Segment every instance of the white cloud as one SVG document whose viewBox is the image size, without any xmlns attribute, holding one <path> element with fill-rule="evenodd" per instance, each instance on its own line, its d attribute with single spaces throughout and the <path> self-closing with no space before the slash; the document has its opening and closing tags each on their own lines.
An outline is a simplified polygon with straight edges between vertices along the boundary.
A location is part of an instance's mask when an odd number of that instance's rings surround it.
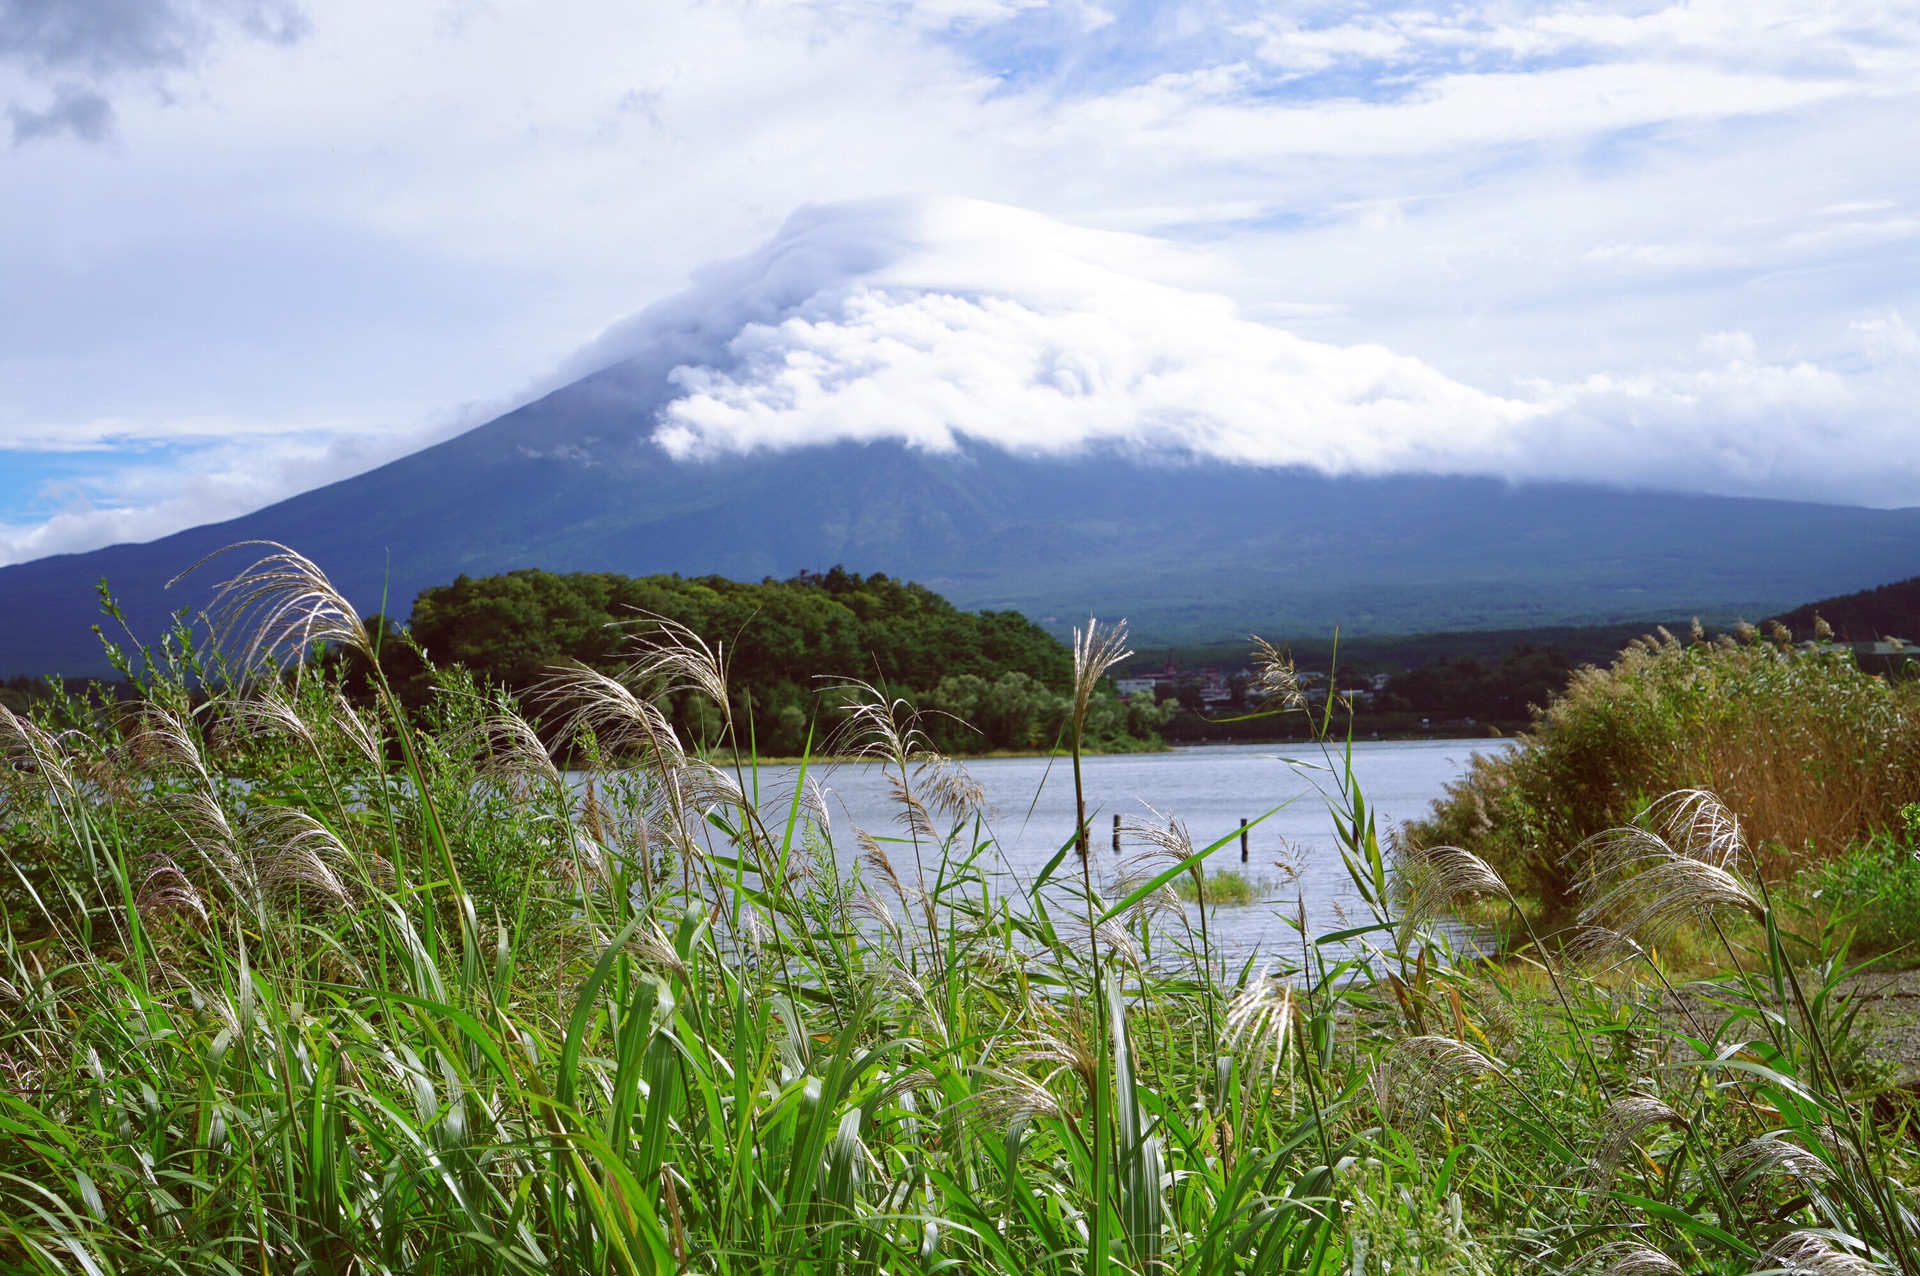
<svg viewBox="0 0 1920 1276">
<path fill-rule="evenodd" d="M 1896 312 L 1862 318 L 1846 336 L 1850 367 L 1764 360 L 1753 336 L 1740 330 L 1703 333 L 1691 364 L 1648 373 L 1595 372 L 1568 382 L 1537 380 L 1513 394 L 1492 394 L 1383 346 L 1318 343 L 1244 317 L 1229 298 L 1164 281 L 1205 274 L 1149 239 L 1075 230 L 1015 210 L 969 202 L 919 200 L 809 211 L 762 251 L 713 271 L 694 289 L 634 319 L 594 348 L 596 363 L 671 340 L 703 350 L 670 374 L 679 394 L 662 410 L 656 438 L 681 458 L 887 438 L 941 453 L 972 443 L 1055 456 L 1097 446 L 1343 473 L 1463 472 L 1822 499 L 1910 500 L 1920 473 L 1920 434 L 1910 414 L 1920 388 L 1920 339 Z"/>
<path fill-rule="evenodd" d="M 1176 451 L 1262 465 L 1310 465 L 1333 473 L 1433 467 L 1495 448 L 1504 429 L 1530 414 L 1527 405 L 1480 392 L 1380 346 L 1334 347 L 1243 319 L 1229 299 L 1149 277 L 1205 274 L 1169 247 L 1143 238 L 1077 230 L 1019 211 L 970 201 L 895 201 L 809 214 L 764 250 L 675 303 L 680 313 L 705 307 L 728 320 L 700 325 L 709 332 L 737 323 L 719 365 L 682 364 L 671 378 L 684 393 L 666 408 L 658 438 L 677 456 L 804 446 L 832 439 L 894 438 L 942 452 L 970 439 L 1018 452 L 1064 454 L 1095 446 Z"/>
</svg>

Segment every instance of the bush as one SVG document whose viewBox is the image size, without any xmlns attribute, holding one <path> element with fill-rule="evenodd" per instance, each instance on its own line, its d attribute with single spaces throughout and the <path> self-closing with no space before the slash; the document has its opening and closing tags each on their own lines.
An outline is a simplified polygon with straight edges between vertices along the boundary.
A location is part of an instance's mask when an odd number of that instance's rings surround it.
<svg viewBox="0 0 1920 1276">
<path fill-rule="evenodd" d="M 1920 825 L 1920 802 L 1904 808 L 1905 835 L 1882 834 L 1851 847 L 1844 855 L 1803 873 L 1800 886 L 1823 913 L 1854 933 L 1855 947 L 1866 953 L 1900 952 L 1920 941 L 1920 847 L 1916 847 L 1916 825 Z"/>
<path fill-rule="evenodd" d="M 1666 632 L 1634 643 L 1609 669 L 1581 669 L 1512 750 L 1478 757 L 1466 777 L 1402 834 L 1412 846 L 1461 845 L 1486 858 L 1516 890 L 1558 913 L 1570 899 L 1574 851 L 1588 836 L 1631 820 L 1654 796 L 1680 789 L 1712 789 L 1743 813 L 1750 843 L 1766 848 L 1765 869 L 1774 877 L 1826 860 L 1897 822 L 1901 805 L 1920 795 L 1920 685 L 1862 673 L 1847 649 L 1823 645 L 1802 650 L 1746 629 L 1741 638 L 1681 641 Z"/>
<path fill-rule="evenodd" d="M 1206 901 L 1211 906 L 1247 906 L 1261 901 L 1270 893 L 1266 882 L 1251 878 L 1237 870 L 1228 869 L 1204 873 Z M 1191 875 L 1183 875 L 1173 883 L 1176 893 L 1183 902 L 1195 903 L 1199 900 L 1200 886 Z"/>
</svg>

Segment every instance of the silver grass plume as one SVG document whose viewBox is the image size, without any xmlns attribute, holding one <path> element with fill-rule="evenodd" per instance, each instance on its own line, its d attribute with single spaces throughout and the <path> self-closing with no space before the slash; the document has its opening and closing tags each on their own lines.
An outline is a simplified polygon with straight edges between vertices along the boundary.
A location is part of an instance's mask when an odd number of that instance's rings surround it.
<svg viewBox="0 0 1920 1276">
<path fill-rule="evenodd" d="M 465 754 L 477 771 L 488 778 L 536 781 L 559 785 L 561 777 L 545 747 L 532 727 L 516 713 L 503 709 L 493 711 L 465 726 L 449 740 L 450 747 Z"/>
<path fill-rule="evenodd" d="M 219 736 L 227 747 L 236 747 L 248 733 L 258 731 L 289 739 L 317 753 L 319 746 L 307 722 L 276 682 L 264 682 L 251 695 L 225 699 L 219 703 L 226 713 L 219 723 Z"/>
<path fill-rule="evenodd" d="M 1704 924 L 1715 912 L 1731 909 L 1757 919 L 1765 913 L 1757 894 L 1729 866 L 1739 855 L 1738 829 L 1716 800 L 1690 790 L 1664 798 L 1648 810 L 1663 818 L 1671 835 L 1681 835 L 1679 848 L 1659 834 L 1635 825 L 1609 830 L 1586 840 L 1574 852 L 1584 860 L 1578 888 L 1585 903 L 1578 917 L 1579 925 L 1609 929 L 1644 946 L 1657 946 L 1688 924 Z"/>
<path fill-rule="evenodd" d="M 588 820 L 590 833 L 597 822 L 597 836 L 611 837 L 609 824 L 623 827 L 623 843 L 630 857 L 648 863 L 656 844 L 681 857 L 689 864 L 705 858 L 705 848 L 694 830 L 700 818 L 695 811 L 700 791 L 685 772 L 645 773 L 624 778 L 623 793 L 615 810 L 602 804 L 589 777 L 584 789 L 583 818 Z"/>
<path fill-rule="evenodd" d="M 1144 844 L 1144 849 L 1131 856 L 1116 888 L 1123 895 L 1163 872 L 1191 859 L 1196 853 L 1189 830 L 1183 821 L 1171 816 L 1163 818 L 1149 805 L 1154 820 L 1122 822 L 1121 832 L 1129 844 Z M 1184 905 L 1170 886 L 1164 886 L 1142 903 L 1142 911 L 1167 911 L 1185 915 Z M 1188 871 L 1198 887 L 1204 876 L 1204 869 L 1196 863 Z"/>
<path fill-rule="evenodd" d="M 1125 645 L 1127 637 L 1127 623 L 1123 620 L 1103 630 L 1097 619 L 1090 619 L 1084 631 L 1076 627 L 1073 632 L 1073 719 L 1076 735 L 1082 730 L 1093 693 L 1111 668 L 1134 654 Z"/>
<path fill-rule="evenodd" d="M 1722 1154 L 1718 1159 L 1720 1170 L 1728 1177 L 1752 1182 L 1768 1176 L 1785 1176 L 1806 1186 L 1832 1180 L 1837 1174 L 1827 1160 L 1810 1149 L 1788 1141 L 1781 1133 L 1776 1131 L 1745 1142 Z"/>
<path fill-rule="evenodd" d="M 1684 1128 L 1689 1124 L 1682 1115 L 1660 1100 L 1648 1096 L 1629 1095 L 1613 1100 L 1603 1112 L 1601 1118 L 1602 1137 L 1594 1156 L 1593 1179 L 1598 1189 L 1604 1191 L 1611 1183 L 1620 1166 L 1638 1149 L 1639 1140 L 1650 1130 L 1662 1125 Z"/>
<path fill-rule="evenodd" d="M 1714 793 L 1698 789 L 1674 791 L 1653 803 L 1645 815 L 1662 826 L 1667 842 L 1687 857 L 1728 870 L 1736 869 L 1747 853 L 1738 819 Z"/>
<path fill-rule="evenodd" d="M 1064 946 L 1090 956 L 1094 951 L 1094 938 L 1105 954 L 1118 958 L 1136 972 L 1144 971 L 1145 959 L 1131 930 L 1120 916 L 1097 921 L 1090 929 L 1087 918 L 1068 912 L 1056 918 L 1055 929 Z"/>
<path fill-rule="evenodd" d="M 1861 1153 L 1840 1130 L 1829 1123 L 1824 1123 L 1814 1128 L 1814 1133 L 1821 1146 L 1826 1149 L 1830 1162 L 1842 1162 L 1855 1174 L 1867 1172 Z"/>
<path fill-rule="evenodd" d="M 688 968 L 671 938 L 657 921 L 650 919 L 628 943 L 628 949 L 642 968 L 685 978 L 688 973 Z"/>
<path fill-rule="evenodd" d="M 983 811 L 985 804 L 985 790 L 963 764 L 938 754 L 930 754 L 923 757 L 914 770 L 914 784 L 927 807 L 954 823 L 962 822 Z"/>
<path fill-rule="evenodd" d="M 736 925 L 738 935 L 750 951 L 757 954 L 763 951 L 771 940 L 771 933 L 759 907 L 751 904 L 743 904 L 738 907 Z"/>
<path fill-rule="evenodd" d="M 189 772 L 204 782 L 209 779 L 209 773 L 198 742 L 182 720 L 165 708 L 149 703 L 139 713 L 137 726 L 129 743 L 136 762 L 150 770 L 176 770 Z"/>
<path fill-rule="evenodd" d="M 897 1000 L 910 1001 L 923 1013 L 934 1035 L 944 1035 L 941 1023 L 945 1016 L 944 1008 L 935 1002 L 924 983 L 908 966 L 899 952 L 886 952 L 886 962 L 878 967 L 876 974 L 881 986 L 891 990 Z"/>
<path fill-rule="evenodd" d="M 307 813 L 290 807 L 267 806 L 259 808 L 252 818 L 253 861 L 258 882 L 266 893 L 283 901 L 296 896 L 309 900 L 316 896 L 338 907 L 352 903 L 352 893 L 339 873 L 352 861 L 349 853 L 333 832 Z"/>
<path fill-rule="evenodd" d="M 1646 950 L 1630 937 L 1603 926 L 1586 926 L 1575 928 L 1563 948 L 1564 955 L 1571 962 L 1611 970 L 1627 963 L 1646 956 Z"/>
<path fill-rule="evenodd" d="M 1264 1070 L 1276 1080 L 1294 1032 L 1297 1013 L 1293 988 L 1280 979 L 1264 975 L 1247 983 L 1234 997 L 1229 1006 L 1226 1021 L 1228 1046 L 1245 1052 L 1245 1075 L 1250 1079 Z"/>
<path fill-rule="evenodd" d="M 854 912 L 875 922 L 891 937 L 895 944 L 901 943 L 904 937 L 901 924 L 887 904 L 862 882 L 855 888 L 851 907 Z"/>
<path fill-rule="evenodd" d="M 686 767 L 686 752 L 660 708 L 621 681 L 584 665 L 554 667 L 538 687 L 542 696 L 561 709 L 559 728 L 562 739 L 590 733 L 609 756 L 640 755 L 658 771 L 678 773 Z"/>
<path fill-rule="evenodd" d="M 204 557 L 168 582 L 168 588 L 214 558 L 240 548 L 261 547 L 271 550 L 238 575 L 220 585 L 209 610 L 216 648 L 232 655 L 236 638 L 244 642 L 236 660 L 241 671 L 251 671 L 263 664 L 278 666 L 303 660 L 315 644 L 331 644 L 357 651 L 371 661 L 374 653 L 358 613 L 313 561 L 277 541 L 254 540 L 235 543 Z"/>
<path fill-rule="evenodd" d="M 244 883 L 250 887 L 246 864 L 240 850 L 239 842 L 224 809 L 214 794 L 206 789 L 197 789 L 176 799 L 172 805 L 175 820 L 185 837 L 188 845 L 218 872 L 229 879 L 229 886 L 236 889 Z"/>
<path fill-rule="evenodd" d="M 1456 846 L 1441 846 L 1423 850 L 1402 847 L 1396 857 L 1396 883 L 1404 899 L 1399 941 L 1403 949 L 1415 931 L 1447 910 L 1458 898 L 1488 894 L 1512 901 L 1510 890 L 1500 876 L 1477 855 Z"/>
<path fill-rule="evenodd" d="M 135 888 L 134 906 L 144 921 L 152 922 L 164 917 L 190 918 L 204 925 L 209 917 L 209 911 L 200 893 L 188 876 L 170 856 L 163 852 L 148 857 L 140 882 Z"/>
<path fill-rule="evenodd" d="M 912 903 L 918 895 L 911 895 L 895 870 L 890 858 L 879 842 L 864 830 L 856 826 L 853 830 L 859 851 L 859 862 L 894 892 L 904 905 Z"/>
<path fill-rule="evenodd" d="M 703 761 L 690 759 L 680 773 L 679 779 L 682 793 L 691 805 L 701 808 L 723 805 L 744 807 L 747 798 L 735 777 L 726 770 Z"/>
<path fill-rule="evenodd" d="M 1036 1119 L 1064 1119 L 1065 1113 L 1058 1099 L 1045 1085 L 1018 1071 L 1002 1070 L 984 1074 L 992 1083 L 963 1101 L 987 1132 L 1005 1133 Z"/>
<path fill-rule="evenodd" d="M 1616 1241 L 1599 1247 L 1590 1253 L 1577 1265 L 1576 1270 L 1593 1273 L 1597 1276 L 1682 1276 L 1683 1270 L 1680 1265 L 1664 1253 L 1634 1241 Z"/>
<path fill-rule="evenodd" d="M 1436 1036 L 1416 1036 L 1402 1039 L 1380 1059 L 1371 1078 L 1376 1101 L 1384 1117 L 1393 1110 L 1405 1111 L 1418 1123 L 1431 1111 L 1432 1104 L 1453 1086 L 1504 1073 L 1503 1065 L 1470 1046 L 1451 1038 Z"/>
<path fill-rule="evenodd" d="M 1290 656 L 1274 647 L 1264 639 L 1253 636 L 1255 646 L 1254 661 L 1257 674 L 1253 687 L 1263 704 L 1279 708 L 1294 708 L 1305 704 L 1305 699 L 1300 687 L 1295 666 Z"/>
<path fill-rule="evenodd" d="M 887 786 L 896 810 L 895 821 L 917 838 L 935 839 L 937 835 L 932 814 L 906 778 L 890 770 L 886 775 Z"/>
<path fill-rule="evenodd" d="M 827 686 L 849 692 L 853 697 L 845 706 L 846 717 L 829 738 L 826 752 L 848 757 L 905 764 L 936 753 L 919 723 L 919 714 L 905 699 L 888 699 L 872 685 L 858 679 L 830 679 Z"/>
<path fill-rule="evenodd" d="M 1766 1270 L 1783 1270 L 1791 1276 L 1883 1276 L 1882 1269 L 1875 1264 L 1840 1247 L 1831 1236 L 1812 1230 L 1790 1232 L 1768 1248 L 1765 1256 Z"/>
<path fill-rule="evenodd" d="M 571 833 L 567 850 L 554 854 L 548 869 L 578 889 L 586 890 L 606 885 L 610 867 L 604 845 L 586 830 L 574 829 Z"/>
<path fill-rule="evenodd" d="M 711 646 L 688 626 L 667 617 L 642 611 L 636 623 L 648 627 L 646 632 L 634 635 L 635 658 L 623 672 L 623 680 L 640 686 L 656 685 L 669 692 L 696 691 L 714 702 L 731 732 L 732 726 L 727 663 L 724 645 Z"/>
<path fill-rule="evenodd" d="M 1152 863 L 1166 868 L 1184 862 L 1195 854 L 1195 848 L 1188 828 L 1183 821 L 1171 816 L 1162 817 L 1160 812 L 1149 806 L 1153 820 L 1123 820 L 1121 831 L 1128 842 L 1145 844 L 1148 849 L 1136 856 L 1143 864 Z"/>
<path fill-rule="evenodd" d="M 23 774 L 37 773 L 56 796 L 72 796 L 75 792 L 75 783 L 65 753 L 57 737 L 0 704 L 0 776 L 17 783 Z"/>
<path fill-rule="evenodd" d="M 341 690 L 336 690 L 332 702 L 332 721 L 349 743 L 375 771 L 384 770 L 385 755 L 380 732 L 376 722 L 363 717 L 354 707 Z"/>
<path fill-rule="evenodd" d="M 797 795 L 799 805 L 804 817 L 810 818 L 823 836 L 830 838 L 832 829 L 831 818 L 825 791 L 815 775 L 809 772 Z"/>
<path fill-rule="evenodd" d="M 1170 884 L 1163 883 L 1157 889 L 1146 894 L 1127 912 L 1134 923 L 1143 922 L 1157 915 L 1185 916 L 1185 904 Z M 1116 875 L 1105 884 L 1105 888 L 1113 895 L 1124 897 L 1147 884 L 1158 874 L 1146 857 L 1138 857 L 1126 863 Z"/>
<path fill-rule="evenodd" d="M 910 1111 L 914 1110 L 913 1093 L 919 1090 L 937 1088 L 937 1080 L 927 1068 L 912 1067 L 890 1075 L 883 1075 L 882 1083 L 873 1100 L 876 1107 L 899 1102 Z"/>
<path fill-rule="evenodd" d="M 1090 618 L 1085 631 L 1076 627 L 1073 632 L 1073 691 L 1071 716 L 1073 771 L 1076 805 L 1075 841 L 1089 898 L 1092 892 L 1090 832 L 1082 782 L 1081 759 L 1085 722 L 1094 691 L 1109 669 L 1133 653 L 1124 646 L 1127 629 L 1125 620 L 1103 631 L 1097 619 Z"/>
<path fill-rule="evenodd" d="M 1082 1023 L 1063 1017 L 1057 1009 L 1035 1002 L 1035 1017 L 1044 1021 L 1040 1030 L 1019 1043 L 1009 1056 L 1011 1064 L 1022 1067 L 1040 1065 L 1047 1070 L 1040 1084 L 1049 1085 L 1063 1072 L 1072 1072 L 1090 1089 L 1097 1075 L 1097 1047 L 1088 1041 Z"/>
</svg>

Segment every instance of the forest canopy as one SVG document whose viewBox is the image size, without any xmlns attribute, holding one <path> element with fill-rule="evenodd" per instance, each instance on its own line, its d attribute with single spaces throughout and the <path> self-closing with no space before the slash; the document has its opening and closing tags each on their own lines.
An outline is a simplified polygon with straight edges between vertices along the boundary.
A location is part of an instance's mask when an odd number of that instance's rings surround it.
<svg viewBox="0 0 1920 1276">
<path fill-rule="evenodd" d="M 815 751 L 838 721 L 836 683 L 856 678 L 928 711 L 924 724 L 939 746 L 953 753 L 1053 747 L 1067 711 L 1073 660 L 1067 647 L 1016 611 L 962 611 L 923 585 L 835 569 L 749 584 L 712 576 L 693 578 L 523 570 L 428 588 L 415 600 L 409 627 L 413 638 L 436 665 L 463 665 L 480 678 L 525 695 L 557 666 L 573 660 L 610 672 L 631 661 L 634 642 L 663 619 L 685 626 L 727 656 L 734 717 L 761 755 L 794 755 L 808 746 L 810 729 Z M 1089 712 L 1088 743 L 1113 750 L 1150 746 L 1166 714 L 1153 705 L 1125 705 L 1104 689 Z M 716 745 L 722 721 L 714 706 L 684 691 L 669 701 L 675 724 L 694 740 Z"/>
</svg>

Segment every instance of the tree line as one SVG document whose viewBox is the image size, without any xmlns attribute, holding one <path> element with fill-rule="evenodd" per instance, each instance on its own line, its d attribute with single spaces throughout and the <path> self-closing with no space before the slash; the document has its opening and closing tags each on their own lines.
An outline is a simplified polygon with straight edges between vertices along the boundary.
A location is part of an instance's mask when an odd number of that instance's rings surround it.
<svg viewBox="0 0 1920 1276">
<path fill-rule="evenodd" d="M 924 729 L 940 749 L 956 753 L 1053 748 L 1069 710 L 1072 658 L 1067 647 L 1016 611 L 963 611 L 921 584 L 834 569 L 751 583 L 717 577 L 645 576 L 524 570 L 431 586 L 416 598 L 407 628 L 414 646 L 435 666 L 462 665 L 480 679 L 529 697 L 554 667 L 573 660 L 612 673 L 632 661 L 635 641 L 665 620 L 684 626 L 725 654 L 735 723 L 748 738 L 738 742 L 766 757 L 821 750 L 858 680 L 922 709 Z M 1089 711 L 1088 743 L 1111 751 L 1152 747 L 1167 712 L 1145 703 L 1128 706 L 1103 687 Z M 687 739 L 721 746 L 722 715 L 702 696 L 685 691 L 667 694 L 664 706 Z M 425 678 L 423 666 L 388 670 L 417 686 Z M 409 653 L 396 648 L 395 666 L 407 664 Z"/>
</svg>

